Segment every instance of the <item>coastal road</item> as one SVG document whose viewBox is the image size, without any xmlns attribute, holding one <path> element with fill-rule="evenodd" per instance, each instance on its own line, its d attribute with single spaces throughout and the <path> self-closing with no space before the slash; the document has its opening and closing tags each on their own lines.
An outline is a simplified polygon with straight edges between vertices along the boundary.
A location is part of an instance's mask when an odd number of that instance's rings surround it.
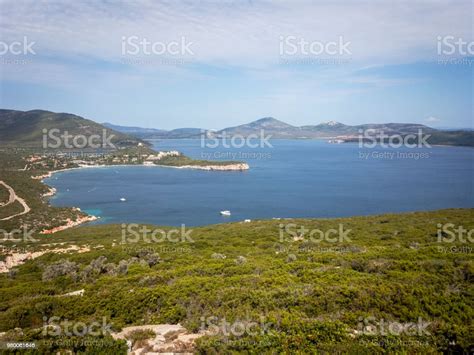
<svg viewBox="0 0 474 355">
<path fill-rule="evenodd" d="M 27 213 L 31 210 L 30 208 L 25 201 L 25 200 L 16 195 L 14 189 L 3 181 L 0 181 L 0 185 L 3 185 L 9 192 L 9 201 L 2 205 L 0 205 L 0 207 L 5 207 L 9 205 L 15 201 L 18 201 L 22 206 L 24 210 L 21 212 L 4 218 L 0 219 L 0 221 L 4 221 L 9 220 L 15 217 L 26 214 Z"/>
</svg>

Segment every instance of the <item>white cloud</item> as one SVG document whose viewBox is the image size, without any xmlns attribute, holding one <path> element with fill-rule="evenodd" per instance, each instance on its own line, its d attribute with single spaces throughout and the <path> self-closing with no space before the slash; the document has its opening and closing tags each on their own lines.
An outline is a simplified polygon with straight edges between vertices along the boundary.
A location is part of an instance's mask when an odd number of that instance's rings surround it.
<svg viewBox="0 0 474 355">
<path fill-rule="evenodd" d="M 230 2 L 156 2 L 143 0 L 139 1 L 108 4 L 97 1 L 88 2 L 84 1 L 69 2 L 7 1 L 1 2 L 0 26 L 2 30 L 2 40 L 14 40 L 25 35 L 36 41 L 38 50 L 45 55 L 50 54 L 68 57 L 101 59 L 107 61 L 118 61 L 121 57 L 121 37 L 134 35 L 154 41 L 171 41 L 182 35 L 194 43 L 193 48 L 198 62 L 215 65 L 219 64 L 252 67 L 275 64 L 279 59 L 279 36 L 291 35 L 310 41 L 334 41 L 340 36 L 351 42 L 352 60 L 362 65 L 400 63 L 422 60 L 430 60 L 436 57 L 437 36 L 449 34 L 472 41 L 471 15 L 473 6 L 471 1 L 383 2 L 313 2 L 307 1 L 285 2 Z"/>
<path fill-rule="evenodd" d="M 429 123 L 437 123 L 441 121 L 440 119 L 432 116 L 428 117 L 425 121 Z"/>
<path fill-rule="evenodd" d="M 35 41 L 36 56 L 31 57 L 31 64 L 23 67 L 0 66 L 0 80 L 48 85 L 82 92 L 86 86 L 89 91 L 114 91 L 121 87 L 134 91 L 146 90 L 157 81 L 164 87 L 169 84 L 207 80 L 213 75 L 226 77 L 219 70 L 233 70 L 248 79 L 249 84 L 264 83 L 271 89 L 263 90 L 256 109 L 269 112 L 288 112 L 288 117 L 299 107 L 304 110 L 303 102 L 322 104 L 330 102 L 339 103 L 343 99 L 369 89 L 411 83 L 412 78 L 385 78 L 354 73 L 358 69 L 384 65 L 419 62 L 437 59 L 437 36 L 450 35 L 472 41 L 472 2 L 468 0 L 438 1 L 402 1 L 398 2 L 376 1 L 242 1 L 139 1 L 107 2 L 82 0 L 74 1 L 0 0 L 0 41 L 15 41 L 27 36 L 30 41 Z M 279 65 L 280 36 L 294 36 L 310 41 L 336 41 L 339 36 L 350 42 L 352 55 L 348 65 L 313 66 L 309 71 L 296 66 Z M 174 41 L 183 36 L 192 43 L 194 65 L 177 66 L 149 65 L 122 65 L 122 36 L 136 36 L 162 42 Z M 236 112 L 242 103 L 240 96 L 235 103 Z"/>
</svg>

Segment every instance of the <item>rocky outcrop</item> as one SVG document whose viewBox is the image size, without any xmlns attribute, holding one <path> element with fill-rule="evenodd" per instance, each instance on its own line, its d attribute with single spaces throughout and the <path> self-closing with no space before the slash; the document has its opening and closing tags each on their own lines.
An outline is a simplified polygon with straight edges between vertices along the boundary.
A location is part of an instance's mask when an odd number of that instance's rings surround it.
<svg viewBox="0 0 474 355">
<path fill-rule="evenodd" d="M 50 197 L 55 195 L 57 191 L 56 188 L 50 187 L 48 187 L 48 191 L 42 194 L 42 197 Z"/>
<path fill-rule="evenodd" d="M 55 171 L 51 171 L 47 173 L 42 175 L 36 176 L 32 176 L 32 179 L 39 180 L 41 180 L 51 177 L 54 172 Z"/>
<path fill-rule="evenodd" d="M 84 294 L 85 290 L 83 289 L 75 291 L 74 291 L 67 293 L 63 295 L 60 295 L 64 297 L 75 296 L 81 296 L 81 298 Z"/>
<path fill-rule="evenodd" d="M 73 251 L 80 253 L 91 251 L 89 247 L 79 247 L 75 245 L 71 246 L 66 248 L 51 249 L 33 252 L 26 252 L 22 253 L 18 252 L 9 252 L 6 256 L 4 261 L 0 261 L 0 273 L 8 272 L 12 268 L 22 264 L 29 260 L 31 260 L 41 256 L 42 255 L 50 252 L 53 253 L 65 253 Z"/>
<path fill-rule="evenodd" d="M 245 163 L 235 163 L 237 164 L 219 165 L 205 165 L 201 166 L 197 165 L 191 165 L 179 166 L 175 168 L 188 169 L 194 169 L 212 171 L 242 171 L 247 170 L 249 169 L 249 165 Z"/>
<path fill-rule="evenodd" d="M 192 353 L 194 350 L 194 343 L 196 339 L 205 335 L 205 333 L 190 333 L 183 327 L 179 324 L 175 325 L 171 324 L 159 324 L 157 325 L 150 325 L 134 326 L 123 328 L 121 332 L 111 334 L 114 339 L 119 339 L 126 340 L 129 346 L 128 354 L 135 355 L 141 354 L 174 353 Z M 134 341 L 134 334 L 139 332 L 150 332 L 150 338 L 144 340 Z"/>
<path fill-rule="evenodd" d="M 40 234 L 51 234 L 70 228 L 77 226 L 83 223 L 89 222 L 99 219 L 95 216 L 90 215 L 88 216 L 80 217 L 74 221 L 68 218 L 66 221 L 66 224 L 50 229 L 46 229 L 40 232 Z"/>
</svg>

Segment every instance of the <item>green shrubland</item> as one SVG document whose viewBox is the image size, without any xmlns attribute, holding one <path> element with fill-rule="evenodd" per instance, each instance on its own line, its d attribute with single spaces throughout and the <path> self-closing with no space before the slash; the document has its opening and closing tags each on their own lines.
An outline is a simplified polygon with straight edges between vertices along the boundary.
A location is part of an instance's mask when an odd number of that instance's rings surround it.
<svg viewBox="0 0 474 355">
<path fill-rule="evenodd" d="M 41 331 L 46 318 L 88 323 L 106 318 L 115 332 L 126 326 L 164 323 L 181 324 L 191 331 L 209 330 L 222 323 L 255 323 L 254 331 L 241 334 L 218 331 L 198 339 L 196 351 L 203 353 L 291 353 L 340 352 L 405 353 L 470 352 L 473 344 L 473 265 L 472 242 L 439 231 L 439 225 L 453 224 L 471 231 L 474 227 L 474 209 L 452 209 L 439 211 L 334 219 L 305 219 L 254 221 L 192 228 L 191 240 L 172 242 L 167 240 L 146 242 L 142 239 L 132 243 L 119 225 L 85 226 L 38 238 L 36 243 L 9 245 L 12 251 L 16 248 L 38 251 L 57 246 L 63 248 L 73 245 L 88 248 L 87 252 L 47 253 L 15 268 L 15 272 L 0 274 L 1 311 L 0 328 L 11 340 L 56 341 L 59 337 L 45 336 Z M 347 239 L 332 241 L 282 233 L 287 225 L 303 227 L 308 231 L 348 230 Z M 389 324 L 417 324 L 428 323 L 426 331 L 394 333 L 386 329 Z M 123 342 L 115 342 L 103 335 L 119 351 L 125 351 Z M 63 296 L 69 292 L 84 289 L 84 296 Z M 73 349 L 77 351 L 101 351 L 92 346 Z M 47 347 L 51 353 L 68 347 Z M 167 231 L 173 227 L 147 226 Z M 137 334 L 137 341 L 150 334 Z"/>
</svg>

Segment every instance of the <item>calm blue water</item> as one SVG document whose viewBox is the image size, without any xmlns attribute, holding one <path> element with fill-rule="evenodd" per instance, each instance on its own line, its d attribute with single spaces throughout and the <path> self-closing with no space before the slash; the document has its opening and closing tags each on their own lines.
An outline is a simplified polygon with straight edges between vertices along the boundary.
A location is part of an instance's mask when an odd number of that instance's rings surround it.
<svg viewBox="0 0 474 355">
<path fill-rule="evenodd" d="M 357 144 L 329 144 L 323 141 L 305 140 L 280 140 L 272 141 L 273 148 L 251 149 L 201 148 L 200 140 L 164 140 L 153 142 L 156 149 L 167 150 L 176 149 L 194 158 L 205 159 L 209 158 L 229 160 L 229 153 L 237 154 L 235 159 L 247 161 L 252 169 L 245 172 L 218 172 L 152 167 L 111 167 L 75 170 L 59 173 L 46 180 L 47 184 L 57 188 L 58 193 L 50 202 L 56 206 L 76 206 L 95 215 L 101 216 L 100 223 L 114 223 L 131 222 L 167 225 L 202 225 L 247 219 L 257 219 L 277 217 L 332 217 L 374 214 L 459 207 L 474 207 L 473 181 L 474 173 L 474 149 L 459 147 L 437 147 L 416 149 L 400 148 L 383 149 L 381 147 L 360 149 Z M 422 154 L 421 158 L 382 154 L 398 154 L 403 153 Z M 231 210 L 232 217 L 224 217 L 219 214 L 219 210 Z M 128 201 L 120 202 L 120 197 L 125 197 Z M 238 154 L 250 154 L 244 158 Z M 368 154 L 367 160 L 362 154 Z"/>
</svg>

